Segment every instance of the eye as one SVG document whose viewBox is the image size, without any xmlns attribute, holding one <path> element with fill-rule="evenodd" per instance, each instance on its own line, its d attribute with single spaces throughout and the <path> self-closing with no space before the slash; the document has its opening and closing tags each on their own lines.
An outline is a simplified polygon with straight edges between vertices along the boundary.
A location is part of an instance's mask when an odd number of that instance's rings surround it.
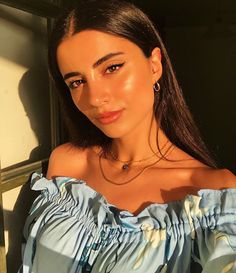
<svg viewBox="0 0 236 273">
<path fill-rule="evenodd" d="M 122 63 L 118 64 L 113 64 L 107 67 L 106 70 L 108 73 L 109 75 L 109 73 L 113 73 L 114 71 L 119 70 L 119 68 L 123 66 L 124 64 L 125 63 Z"/>
<path fill-rule="evenodd" d="M 78 80 L 74 80 L 70 82 L 69 82 L 68 86 L 70 89 L 74 89 L 79 87 L 83 82 L 84 84 L 84 80 L 80 79 Z"/>
</svg>

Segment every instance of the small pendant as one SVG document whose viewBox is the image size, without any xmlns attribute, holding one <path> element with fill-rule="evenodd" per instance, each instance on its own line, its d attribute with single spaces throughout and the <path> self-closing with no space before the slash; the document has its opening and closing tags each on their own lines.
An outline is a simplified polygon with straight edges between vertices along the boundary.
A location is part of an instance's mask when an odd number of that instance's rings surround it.
<svg viewBox="0 0 236 273">
<path fill-rule="evenodd" d="M 122 167 L 123 170 L 128 170 L 129 168 L 129 164 L 127 163 L 125 163 Z"/>
</svg>

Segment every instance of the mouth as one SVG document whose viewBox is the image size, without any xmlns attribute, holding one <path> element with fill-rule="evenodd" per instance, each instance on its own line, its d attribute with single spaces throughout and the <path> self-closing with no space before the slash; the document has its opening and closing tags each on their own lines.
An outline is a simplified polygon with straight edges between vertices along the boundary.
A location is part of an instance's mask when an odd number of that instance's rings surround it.
<svg viewBox="0 0 236 273">
<path fill-rule="evenodd" d="M 108 124 L 112 123 L 118 120 L 120 117 L 123 111 L 123 109 L 120 110 L 107 112 L 104 112 L 96 116 L 96 121 L 97 119 L 100 123 L 105 125 Z"/>
</svg>

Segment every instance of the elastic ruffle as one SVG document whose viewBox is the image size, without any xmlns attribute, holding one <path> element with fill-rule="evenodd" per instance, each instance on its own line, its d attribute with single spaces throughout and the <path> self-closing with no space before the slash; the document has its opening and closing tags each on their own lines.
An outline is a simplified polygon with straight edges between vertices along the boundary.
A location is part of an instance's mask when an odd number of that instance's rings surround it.
<svg viewBox="0 0 236 273">
<path fill-rule="evenodd" d="M 212 190 L 208 189 L 200 190 L 197 195 L 187 195 L 183 200 L 162 204 L 155 203 L 148 206 L 136 215 L 128 211 L 121 210 L 107 201 L 105 197 L 87 185 L 83 180 L 67 177 L 59 177 L 49 180 L 36 173 L 32 175 L 31 185 L 32 189 L 41 192 L 32 207 L 25 226 L 25 237 L 27 241 L 24 254 L 24 262 L 23 273 L 43 273 L 48 272 L 52 273 L 107 272 L 118 273 L 122 272 L 149 273 L 168 272 L 175 273 L 189 273 L 192 260 L 198 262 L 203 267 L 210 268 L 203 273 L 219 272 L 219 262 L 222 267 L 236 259 L 236 224 L 236 189 Z M 218 260 L 217 266 L 211 264 Z"/>
</svg>

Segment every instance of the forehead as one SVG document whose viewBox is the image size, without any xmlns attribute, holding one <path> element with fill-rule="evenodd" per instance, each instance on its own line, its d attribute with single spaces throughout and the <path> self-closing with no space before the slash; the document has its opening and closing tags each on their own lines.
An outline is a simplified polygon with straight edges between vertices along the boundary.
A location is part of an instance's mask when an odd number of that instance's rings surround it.
<svg viewBox="0 0 236 273">
<path fill-rule="evenodd" d="M 125 54 L 132 56 L 139 54 L 143 55 L 141 49 L 137 45 L 125 38 L 106 33 L 100 31 L 92 30 L 86 30 L 64 39 L 58 47 L 57 52 L 57 57 L 58 61 L 67 59 L 71 60 L 75 59 L 75 55 L 81 59 L 79 60 L 84 60 L 94 62 L 96 59 L 101 57 L 106 54 L 117 51 L 121 51 Z"/>
</svg>

